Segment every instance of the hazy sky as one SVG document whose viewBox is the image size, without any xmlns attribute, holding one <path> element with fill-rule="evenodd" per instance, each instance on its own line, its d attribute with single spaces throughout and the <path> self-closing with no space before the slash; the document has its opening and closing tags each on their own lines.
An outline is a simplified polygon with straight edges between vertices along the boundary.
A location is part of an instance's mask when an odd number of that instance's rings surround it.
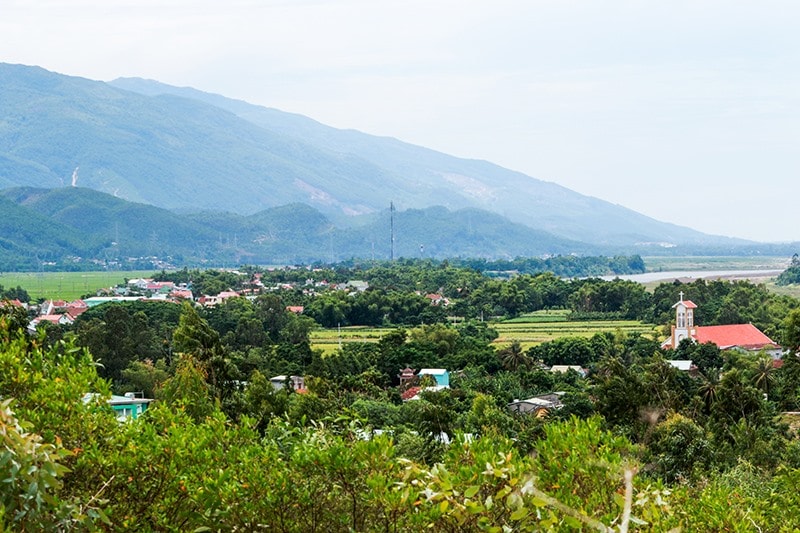
<svg viewBox="0 0 800 533">
<path fill-rule="evenodd" d="M 462 157 L 482 159 L 622 205 L 661 220 L 686 225 L 705 232 L 770 241 L 800 240 L 800 30 L 800 3 L 789 1 L 575 1 L 567 0 L 417 1 L 346 0 L 336 1 L 272 0 L 78 0 L 74 1 L 0 0 L 0 61 L 38 65 L 57 72 L 102 80 L 133 75 L 208 91 L 311 117 L 328 125 L 394 137 Z"/>
</svg>

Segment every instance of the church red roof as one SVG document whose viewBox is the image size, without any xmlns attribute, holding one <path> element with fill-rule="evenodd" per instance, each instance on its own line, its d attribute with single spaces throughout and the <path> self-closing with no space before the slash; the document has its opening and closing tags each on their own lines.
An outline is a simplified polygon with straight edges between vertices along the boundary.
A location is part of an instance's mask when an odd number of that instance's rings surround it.
<svg viewBox="0 0 800 533">
<path fill-rule="evenodd" d="M 749 350 L 757 350 L 762 348 L 778 346 L 777 344 L 751 324 L 737 324 L 735 325 L 705 326 L 696 328 L 695 340 L 700 343 L 711 342 L 715 344 L 721 349 L 726 349 L 734 347 L 738 347 Z"/>
</svg>

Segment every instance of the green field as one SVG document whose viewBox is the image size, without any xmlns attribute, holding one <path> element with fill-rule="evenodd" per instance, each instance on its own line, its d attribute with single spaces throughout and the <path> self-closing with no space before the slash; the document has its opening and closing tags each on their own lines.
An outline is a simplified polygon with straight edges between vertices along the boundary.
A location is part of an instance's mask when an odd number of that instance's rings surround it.
<svg viewBox="0 0 800 533">
<path fill-rule="evenodd" d="M 638 333 L 658 336 L 656 325 L 630 320 L 612 320 L 570 321 L 566 319 L 570 311 L 563 310 L 556 311 L 539 311 L 527 314 L 520 317 L 492 324 L 493 328 L 498 331 L 499 336 L 493 343 L 497 345 L 507 345 L 514 341 L 518 341 L 526 349 L 532 346 L 567 336 L 575 336 L 590 337 L 596 333 L 608 331 L 620 331 L 627 334 Z"/>
<path fill-rule="evenodd" d="M 631 333 L 639 333 L 658 336 L 656 326 L 637 321 L 623 320 L 597 321 L 571 321 L 565 320 L 570 311 L 562 310 L 540 311 L 505 321 L 491 323 L 491 327 L 498 331 L 499 337 L 492 343 L 499 348 L 505 346 L 514 341 L 520 342 L 524 349 L 565 336 L 575 336 L 590 337 L 596 333 L 605 331 Z M 313 331 L 311 335 L 312 348 L 321 350 L 326 354 L 335 352 L 340 345 L 356 342 L 378 342 L 383 335 L 392 330 L 392 328 L 358 327 L 347 327 L 339 329 L 318 329 Z"/>
<path fill-rule="evenodd" d="M 0 285 L 6 288 L 20 286 L 28 292 L 32 300 L 42 299 L 54 299 L 73 300 L 88 294 L 94 294 L 98 289 L 110 287 L 123 283 L 128 279 L 153 276 L 153 271 L 100 271 L 96 272 L 58 272 L 24 273 L 13 272 L 7 273 L 0 273 Z"/>
<path fill-rule="evenodd" d="M 380 328 L 361 326 L 352 326 L 343 328 L 319 329 L 313 330 L 310 335 L 313 348 L 322 350 L 326 354 L 335 352 L 339 348 L 340 344 L 350 343 L 371 342 L 378 342 L 383 335 L 394 328 Z"/>
</svg>

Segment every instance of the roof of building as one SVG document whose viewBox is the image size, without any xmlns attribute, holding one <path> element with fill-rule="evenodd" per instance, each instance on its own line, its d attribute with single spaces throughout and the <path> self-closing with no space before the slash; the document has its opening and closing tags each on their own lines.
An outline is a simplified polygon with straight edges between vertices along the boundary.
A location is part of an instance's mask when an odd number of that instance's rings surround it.
<svg viewBox="0 0 800 533">
<path fill-rule="evenodd" d="M 419 371 L 419 375 L 443 375 L 447 373 L 447 369 L 422 369 Z"/>
<path fill-rule="evenodd" d="M 579 365 L 553 365 L 550 369 L 551 372 L 558 373 L 566 373 L 570 370 L 574 370 L 580 374 L 584 374 L 583 368 Z"/>
<path fill-rule="evenodd" d="M 674 308 L 681 304 L 682 304 L 688 309 L 693 309 L 697 308 L 697 305 L 690 300 L 682 300 L 671 306 Z"/>
<path fill-rule="evenodd" d="M 148 404 L 154 401 L 153 399 L 131 397 L 129 396 L 124 396 L 112 395 L 107 403 L 110 405 L 117 405 Z"/>
<path fill-rule="evenodd" d="M 563 406 L 561 399 L 565 392 L 553 392 L 555 393 L 545 394 L 522 400 L 515 400 L 507 405 L 511 409 L 517 412 L 521 411 L 521 404 L 526 404 L 532 407 L 528 410 L 551 409 L 558 409 Z"/>
<path fill-rule="evenodd" d="M 48 315 L 40 315 L 33 320 L 38 323 L 42 321 L 45 321 L 57 324 L 63 319 L 64 319 L 64 315 L 60 314 L 52 314 Z"/>
<path fill-rule="evenodd" d="M 707 326 L 697 327 L 694 337 L 697 342 L 702 343 L 711 342 L 717 345 L 721 349 L 726 349 L 736 347 L 753 350 L 770 347 L 775 347 L 779 345 L 751 324 L 736 324 L 734 325 Z"/>
<path fill-rule="evenodd" d="M 414 386 L 416 387 L 411 387 L 401 393 L 402 400 L 410 400 L 415 397 L 419 393 L 422 388 L 418 386 Z"/>
<path fill-rule="evenodd" d="M 88 306 L 84 307 L 74 307 L 71 305 L 67 307 L 66 314 L 72 319 L 76 318 L 88 310 Z"/>
<path fill-rule="evenodd" d="M 690 371 L 692 366 L 692 360 L 667 360 L 666 362 L 675 368 L 679 370 L 686 371 Z"/>
</svg>

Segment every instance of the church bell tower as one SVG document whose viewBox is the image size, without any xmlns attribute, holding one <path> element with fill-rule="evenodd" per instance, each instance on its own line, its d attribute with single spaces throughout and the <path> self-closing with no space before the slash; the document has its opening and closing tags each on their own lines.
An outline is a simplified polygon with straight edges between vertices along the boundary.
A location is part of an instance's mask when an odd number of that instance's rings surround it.
<svg viewBox="0 0 800 533">
<path fill-rule="evenodd" d="M 689 300 L 683 300 L 684 293 L 680 291 L 680 301 L 673 305 L 676 313 L 675 325 L 672 326 L 672 332 L 671 339 L 672 349 L 676 349 L 682 339 L 689 338 L 693 338 L 696 332 L 695 331 L 693 320 L 693 313 L 697 306 Z"/>
</svg>

